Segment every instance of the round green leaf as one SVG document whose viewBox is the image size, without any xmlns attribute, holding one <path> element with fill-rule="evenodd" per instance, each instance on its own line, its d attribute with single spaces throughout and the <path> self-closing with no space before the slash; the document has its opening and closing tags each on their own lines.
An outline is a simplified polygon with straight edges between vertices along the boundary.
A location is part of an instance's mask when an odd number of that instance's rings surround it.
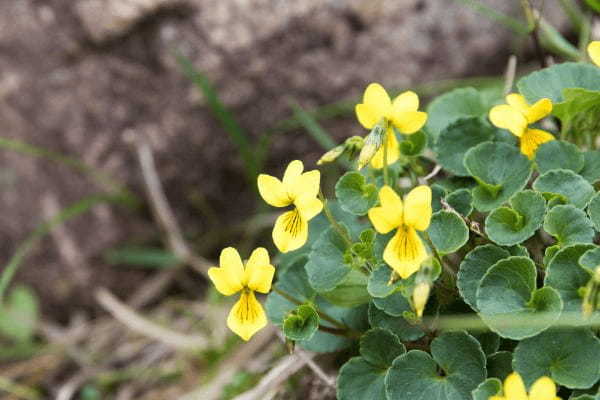
<svg viewBox="0 0 600 400">
<path fill-rule="evenodd" d="M 352 270 L 349 266 L 344 263 L 344 255 L 346 251 L 347 245 L 343 239 L 333 228 L 329 228 L 321 234 L 319 238 L 314 242 L 309 256 L 309 260 L 306 264 L 305 268 L 307 272 L 310 284 L 317 292 L 327 292 L 334 289 L 345 280 L 348 275 Z"/>
<path fill-rule="evenodd" d="M 354 357 L 344 364 L 340 370 L 337 382 L 337 400 L 363 400 L 386 399 L 385 384 L 385 380 L 387 369 L 372 365 L 362 357 Z"/>
<path fill-rule="evenodd" d="M 306 340 L 310 340 L 318 329 L 319 323 L 319 317 L 316 311 L 312 305 L 305 304 L 299 306 L 289 314 L 286 317 L 283 323 L 283 332 L 287 338 L 295 341 Z"/>
<path fill-rule="evenodd" d="M 436 141 L 435 148 L 437 155 L 437 159 L 444 169 L 458 176 L 469 176 L 469 173 L 463 164 L 463 160 L 466 153 L 469 149 L 481 143 L 493 140 L 496 128 L 491 126 L 479 117 L 472 117 L 470 118 L 462 118 L 455 121 L 441 131 Z"/>
<path fill-rule="evenodd" d="M 557 290 L 563 302 L 564 307 L 564 311 L 572 311 L 577 312 L 581 311 L 582 299 L 579 289 L 586 286 L 591 277 L 591 272 L 579 264 L 579 259 L 589 250 L 593 249 L 595 246 L 591 244 L 575 244 L 563 248 L 556 253 L 548 265 L 545 278 L 544 284 Z"/>
<path fill-rule="evenodd" d="M 544 198 L 540 194 L 530 190 L 525 190 L 514 195 L 510 200 L 510 204 L 512 208 L 504 207 L 497 208 L 490 213 L 486 219 L 485 226 L 485 230 L 491 240 L 500 245 L 510 246 L 521 243 L 533 235 L 541 226 L 543 221 L 546 208 Z"/>
<path fill-rule="evenodd" d="M 426 126 L 426 130 L 432 137 L 436 138 L 442 130 L 455 121 L 461 118 L 476 117 L 482 117 L 488 114 L 489 109 L 501 95 L 493 96 L 487 96 L 474 88 L 468 87 L 453 90 L 435 98 L 427 107 L 428 118 Z"/>
<path fill-rule="evenodd" d="M 372 303 L 369 305 L 368 314 L 369 324 L 374 328 L 384 328 L 394 333 L 403 341 L 414 341 L 420 339 L 424 334 L 422 330 L 417 326 L 410 325 L 403 317 L 393 317 L 380 310 Z"/>
<path fill-rule="evenodd" d="M 592 243 L 595 235 L 592 223 L 586 216 L 583 211 L 571 205 L 558 205 L 549 210 L 546 215 L 543 228 L 548 233 L 556 238 L 560 246 L 564 246 L 576 243 Z"/>
<path fill-rule="evenodd" d="M 336 306 L 345 307 L 355 307 L 369 302 L 371 298 L 367 290 L 367 277 L 362 273 L 354 269 L 346 276 L 344 280 L 337 285 L 333 290 L 325 292 L 320 292 L 320 295 Z"/>
<path fill-rule="evenodd" d="M 477 291 L 477 306 L 484 322 L 495 332 L 503 337 L 518 340 L 536 335 L 551 326 L 560 315 L 562 308 L 562 302 L 559 295 L 553 288 L 547 287 L 536 290 L 536 267 L 532 260 L 526 257 L 518 256 L 513 256 L 499 261 L 484 275 Z M 524 320 L 534 315 L 538 323 L 529 325 L 525 324 L 506 324 L 512 320 Z"/>
<path fill-rule="evenodd" d="M 584 157 L 578 147 L 568 142 L 554 140 L 542 144 L 537 150 L 535 156 L 535 160 L 539 170 L 542 174 L 550 170 L 557 169 L 561 169 L 570 170 L 576 173 L 580 172 L 584 165 Z"/>
<path fill-rule="evenodd" d="M 425 133 L 421 130 L 411 135 L 402 135 L 403 140 L 399 142 L 399 147 L 402 154 L 408 156 L 416 156 L 420 154 L 427 145 L 427 137 Z"/>
<path fill-rule="evenodd" d="M 438 211 L 432 215 L 430 226 L 427 231 L 433 244 L 439 252 L 447 254 L 454 252 L 461 248 L 467 241 L 469 237 L 469 231 L 463 219 L 456 213 L 448 211 Z"/>
<path fill-rule="evenodd" d="M 376 366 L 387 368 L 391 366 L 395 358 L 406 352 L 405 346 L 401 343 L 399 338 L 389 330 L 380 328 L 373 328 L 364 334 L 360 340 L 360 353 L 366 361 Z"/>
<path fill-rule="evenodd" d="M 404 283 L 404 280 L 398 279 L 393 284 L 389 284 L 393 272 L 394 271 L 385 265 L 381 265 L 370 273 L 367 288 L 370 295 L 375 298 L 382 298 L 390 295 Z"/>
<path fill-rule="evenodd" d="M 466 303 L 477 312 L 476 292 L 480 282 L 483 277 L 490 268 L 499 261 L 510 256 L 508 251 L 492 244 L 479 246 L 468 253 L 461 263 L 457 278 L 457 286 L 461 295 Z"/>
<path fill-rule="evenodd" d="M 579 259 L 579 264 L 583 267 L 593 271 L 600 266 L 600 247 L 594 246 L 594 247 L 585 252 Z"/>
<path fill-rule="evenodd" d="M 478 145 L 467 152 L 464 159 L 464 166 L 478 183 L 477 187 L 473 189 L 473 203 L 476 209 L 483 212 L 489 211 L 501 205 L 515 193 L 524 188 L 531 174 L 531 163 L 517 148 L 504 143 L 497 143 L 487 142 Z"/>
<path fill-rule="evenodd" d="M 408 301 L 401 292 L 398 291 L 384 298 L 373 298 L 372 300 L 374 305 L 380 310 L 384 312 L 389 315 L 398 317 L 402 316 L 406 312 L 411 311 L 411 307 Z"/>
<path fill-rule="evenodd" d="M 366 214 L 377 202 L 377 191 L 375 185 L 371 184 L 367 184 L 363 175 L 355 171 L 351 171 L 343 175 L 338 181 L 335 187 L 336 196 L 342 209 L 352 214 L 361 216 Z"/>
<path fill-rule="evenodd" d="M 472 400 L 471 393 L 486 378 L 485 355 L 476 339 L 464 332 L 444 333 L 431 342 L 431 355 L 419 350 L 413 350 L 396 358 L 385 379 L 387 398 L 397 400 L 413 400 L 417 399 L 438 400 Z M 439 370 L 444 372 L 440 375 Z"/>
<path fill-rule="evenodd" d="M 445 200 L 449 206 L 453 208 L 455 211 L 464 216 L 469 216 L 473 210 L 473 206 L 472 204 L 473 200 L 472 195 L 470 190 L 466 189 L 460 189 L 453 192 L 446 196 Z"/>
<path fill-rule="evenodd" d="M 582 176 L 589 182 L 593 184 L 600 180 L 600 151 L 587 151 L 583 153 L 584 159 L 584 164 L 583 169 L 578 173 Z"/>
<path fill-rule="evenodd" d="M 557 195 L 578 208 L 584 208 L 594 193 L 594 190 L 590 183 L 581 176 L 569 170 L 559 169 L 551 170 L 539 176 L 533 184 L 534 189 L 545 194 L 549 198 Z"/>
<path fill-rule="evenodd" d="M 488 356 L 487 365 L 488 377 L 497 378 L 504 381 L 509 374 L 513 371 L 512 362 L 513 357 L 511 352 L 507 351 L 500 351 Z"/>
<path fill-rule="evenodd" d="M 500 337 L 496 333 L 492 332 L 483 332 L 485 333 L 473 334 L 473 335 L 479 342 L 486 356 L 488 356 L 497 352 L 499 348 L 500 344 Z"/>
<path fill-rule="evenodd" d="M 496 378 L 489 378 L 478 386 L 472 393 L 473 397 L 473 400 L 489 400 L 490 397 L 501 394 L 503 385 L 501 381 Z"/>
<path fill-rule="evenodd" d="M 567 88 L 579 88 L 591 90 L 600 90 L 600 69 L 590 64 L 584 63 L 561 63 L 532 73 L 519 80 L 517 86 L 519 90 L 526 98 L 528 102 L 533 103 L 542 98 L 548 98 L 554 103 L 561 103 L 564 99 L 563 94 L 563 90 Z"/>
<path fill-rule="evenodd" d="M 441 211 L 442 207 L 441 201 L 446 195 L 446 189 L 442 186 L 436 183 L 436 184 L 431 185 L 432 195 L 432 208 L 433 212 Z"/>
<path fill-rule="evenodd" d="M 534 381 L 543 376 L 550 376 L 557 384 L 571 388 L 585 389 L 590 387 L 599 379 L 600 363 L 600 342 L 588 329 L 567 329 L 557 330 L 553 329 L 542 333 L 538 336 L 527 339 L 519 343 L 515 350 L 513 364 L 516 371 L 520 374 L 527 385 L 531 385 Z"/>
<path fill-rule="evenodd" d="M 587 212 L 596 229 L 596 230 L 600 231 L 600 193 L 596 193 L 590 202 L 588 206 Z"/>
</svg>

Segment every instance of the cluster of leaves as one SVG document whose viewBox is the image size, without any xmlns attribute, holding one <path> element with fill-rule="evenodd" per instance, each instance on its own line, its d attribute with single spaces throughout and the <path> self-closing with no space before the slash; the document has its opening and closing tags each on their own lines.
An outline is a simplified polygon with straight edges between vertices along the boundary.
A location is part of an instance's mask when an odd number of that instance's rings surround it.
<svg viewBox="0 0 600 400">
<path fill-rule="evenodd" d="M 356 354 L 342 366 L 338 380 L 338 399 L 411 399 L 450 400 L 486 399 L 501 392 L 501 380 L 516 370 L 528 386 L 543 375 L 552 378 L 561 388 L 562 398 L 599 399 L 600 342 L 594 329 L 597 317 L 583 318 L 582 308 L 589 299 L 595 271 L 600 262 L 600 247 L 593 243 L 600 231 L 600 193 L 595 192 L 600 180 L 600 151 L 594 150 L 600 123 L 600 68 L 582 63 L 564 63 L 531 73 L 517 82 L 518 91 L 532 104 L 543 97 L 553 100 L 553 126 L 544 126 L 559 139 L 542 144 L 532 160 L 521 153 L 514 136 L 488 122 L 489 108 L 502 102 L 500 90 L 456 89 L 433 100 L 428 107 L 428 120 L 424 129 L 410 136 L 399 135 L 401 158 L 389 168 L 391 182 L 404 182 L 401 177 L 413 177 L 412 184 L 398 184 L 398 191 L 407 192 L 437 164 L 443 169 L 427 182 L 433 190 L 433 216 L 424 238 L 432 257 L 409 279 L 390 280 L 392 270 L 383 260 L 383 250 L 392 235 L 376 234 L 365 215 L 378 201 L 377 193 L 383 185 L 382 171 L 369 168 L 345 173 L 335 187 L 336 201 L 329 204 L 338 226 L 334 228 L 322 214 L 311 221 L 309 242 L 301 249 L 280 255 L 276 288 L 268 297 L 266 307 L 269 320 L 281 326 L 289 341 L 314 352 L 331 352 L 347 349 Z M 424 279 L 433 286 L 423 319 L 417 316 L 412 297 L 415 286 Z"/>
</svg>

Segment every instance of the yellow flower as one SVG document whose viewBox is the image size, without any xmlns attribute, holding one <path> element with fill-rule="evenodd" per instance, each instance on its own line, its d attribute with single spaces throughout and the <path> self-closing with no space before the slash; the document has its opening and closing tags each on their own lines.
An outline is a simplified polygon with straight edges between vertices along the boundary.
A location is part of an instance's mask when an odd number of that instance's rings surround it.
<svg viewBox="0 0 600 400">
<path fill-rule="evenodd" d="M 317 169 L 303 173 L 304 166 L 300 160 L 294 160 L 287 167 L 282 181 L 275 177 L 264 174 L 260 174 L 258 178 L 258 187 L 261 197 L 269 204 L 275 207 L 285 207 L 290 205 L 294 206 L 293 210 L 285 212 L 277 218 L 272 234 L 274 242 L 278 249 L 284 253 L 300 248 L 306 243 L 308 236 L 308 221 L 321 212 L 323 204 L 317 197 L 320 181 L 320 173 Z"/>
<path fill-rule="evenodd" d="M 543 143 L 554 140 L 554 136 L 547 132 L 537 129 L 530 129 L 528 126 L 540 120 L 548 115 L 552 112 L 552 103 L 550 99 L 545 98 L 541 99 L 532 105 L 528 104 L 522 95 L 513 93 L 505 97 L 508 104 L 499 105 L 492 108 L 489 113 L 489 117 L 492 123 L 496 126 L 508 130 L 520 139 L 520 144 L 521 152 L 531 159 L 534 155 L 538 147 Z"/>
<path fill-rule="evenodd" d="M 401 199 L 391 187 L 385 186 L 380 189 L 379 196 L 381 206 L 370 209 L 368 215 L 376 230 L 380 233 L 385 234 L 397 228 L 397 232 L 387 245 L 384 251 L 383 258 L 401 278 L 405 279 L 418 270 L 421 264 L 427 257 L 426 249 L 416 230 L 425 231 L 429 226 L 432 213 L 431 203 L 432 197 L 431 189 L 426 186 L 419 186 L 413 189 L 405 198 L 404 205 Z"/>
<path fill-rule="evenodd" d="M 589 45 L 587 49 L 589 55 L 592 60 L 596 65 L 600 66 L 600 41 L 594 41 L 589 44 Z"/>
<path fill-rule="evenodd" d="M 518 373 L 514 372 L 505 379 L 503 390 L 505 395 L 501 396 L 491 396 L 488 400 L 561 400 L 556 394 L 557 391 L 555 383 L 549 377 L 541 377 L 532 385 L 529 396 L 527 393 L 522 379 Z"/>
<path fill-rule="evenodd" d="M 266 294 L 270 291 L 275 269 L 270 263 L 269 256 L 267 250 L 261 247 L 254 250 L 245 266 L 242 261 L 238 252 L 235 248 L 229 247 L 222 250 L 220 257 L 220 267 L 211 267 L 207 273 L 218 291 L 225 296 L 229 296 L 241 292 L 240 300 L 232 307 L 227 320 L 227 324 L 230 329 L 246 341 L 267 324 L 267 318 L 261 305 L 257 300 L 254 293 L 255 291 Z"/>
<path fill-rule="evenodd" d="M 387 163 L 391 164 L 398 160 L 399 156 L 398 142 L 394 133 L 393 128 L 394 127 L 403 134 L 412 134 L 420 130 L 427 120 L 427 113 L 418 111 L 419 105 L 419 99 L 416 93 L 409 91 L 404 92 L 399 95 L 392 101 L 384 88 L 379 83 L 371 83 L 366 89 L 363 96 L 363 102 L 355 106 L 355 111 L 358 119 L 362 126 L 370 130 L 374 128 L 377 124 L 383 124 L 384 129 L 386 129 L 387 151 Z M 375 168 L 383 168 L 383 145 L 371 160 L 371 165 Z"/>
</svg>

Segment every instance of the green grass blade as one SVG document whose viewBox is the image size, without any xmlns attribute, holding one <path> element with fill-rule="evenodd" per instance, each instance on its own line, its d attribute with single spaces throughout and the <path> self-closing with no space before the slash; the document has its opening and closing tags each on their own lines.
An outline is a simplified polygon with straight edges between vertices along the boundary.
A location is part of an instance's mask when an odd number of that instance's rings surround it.
<svg viewBox="0 0 600 400">
<path fill-rule="evenodd" d="M 246 131 L 238 124 L 232 112 L 221 102 L 215 89 L 208 77 L 196 69 L 188 58 L 181 55 L 177 55 L 178 61 L 182 68 L 185 75 L 200 89 L 208 103 L 210 109 L 215 117 L 220 123 L 236 146 L 244 162 L 248 179 L 253 184 L 258 173 L 258 165 L 250 138 Z"/>
<path fill-rule="evenodd" d="M 525 24 L 519 20 L 499 12 L 477 0 L 454 0 L 466 5 L 475 11 L 496 22 L 504 26 L 518 35 L 526 35 L 530 32 Z"/>
<path fill-rule="evenodd" d="M 303 126 L 310 135 L 323 149 L 327 151 L 336 146 L 337 144 L 331 137 L 331 136 L 318 122 L 312 115 L 304 110 L 301 106 L 296 103 L 291 103 L 290 105 L 298 122 Z"/>
<path fill-rule="evenodd" d="M 104 195 L 94 195 L 83 199 L 65 208 L 54 217 L 38 226 L 19 246 L 0 275 L 0 305 L 4 304 L 4 297 L 6 290 L 18 269 L 26 257 L 43 237 L 53 230 L 57 226 L 61 225 L 67 221 L 85 213 L 98 204 L 109 202 L 121 202 L 122 198 L 118 196 Z"/>
</svg>

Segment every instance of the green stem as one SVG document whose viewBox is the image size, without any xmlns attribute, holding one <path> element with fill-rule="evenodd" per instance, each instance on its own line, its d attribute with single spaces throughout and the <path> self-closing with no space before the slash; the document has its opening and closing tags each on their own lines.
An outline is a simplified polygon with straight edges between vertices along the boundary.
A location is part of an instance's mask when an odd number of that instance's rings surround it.
<svg viewBox="0 0 600 400">
<path fill-rule="evenodd" d="M 317 309 L 317 313 L 321 319 L 330 323 L 341 330 L 348 330 L 347 326 L 341 322 L 340 322 L 326 313 Z M 299 305 L 307 304 L 284 291 L 274 286 L 271 291 L 273 291 L 292 303 Z"/>
<path fill-rule="evenodd" d="M 320 190 L 319 194 L 319 198 L 323 204 L 323 210 L 325 214 L 326 218 L 327 218 L 331 225 L 345 242 L 348 247 L 352 246 L 352 241 L 346 230 L 337 222 L 330 209 L 328 205 L 328 201 Z"/>
<path fill-rule="evenodd" d="M 389 187 L 389 179 L 388 158 L 388 137 L 387 126 L 384 125 L 384 134 L 383 155 L 383 166 L 384 184 Z M 390 134 L 394 134 L 393 132 Z"/>
<path fill-rule="evenodd" d="M 582 29 L 584 29 L 585 21 L 585 15 L 577 4 L 572 0 L 558 0 L 571 22 L 575 28 L 576 32 L 581 33 Z"/>
<path fill-rule="evenodd" d="M 428 233 L 424 231 L 424 236 L 426 241 L 430 248 L 434 256 L 438 261 L 442 267 L 450 276 L 454 281 L 456 278 L 456 272 L 444 262 L 433 243 Z"/>
<path fill-rule="evenodd" d="M 507 28 L 511 30 L 515 33 L 521 35 L 526 35 L 528 32 L 528 30 L 521 21 L 499 12 L 477 0 L 456 0 L 466 5 L 471 8 L 475 11 L 503 25 Z"/>
</svg>

